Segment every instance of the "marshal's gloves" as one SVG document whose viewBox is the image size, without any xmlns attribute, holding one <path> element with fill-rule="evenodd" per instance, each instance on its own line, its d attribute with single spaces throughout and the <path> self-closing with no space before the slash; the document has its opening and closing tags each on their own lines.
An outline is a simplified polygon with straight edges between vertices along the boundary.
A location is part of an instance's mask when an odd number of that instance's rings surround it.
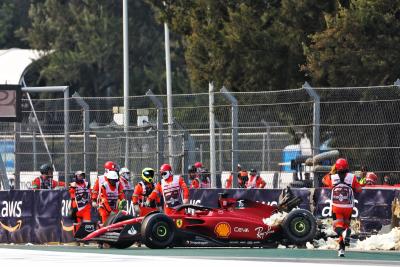
<svg viewBox="0 0 400 267">
<path fill-rule="evenodd" d="M 127 203 L 126 199 L 122 199 L 124 200 L 119 201 L 118 208 L 118 210 L 125 210 L 127 205 Z"/>
</svg>

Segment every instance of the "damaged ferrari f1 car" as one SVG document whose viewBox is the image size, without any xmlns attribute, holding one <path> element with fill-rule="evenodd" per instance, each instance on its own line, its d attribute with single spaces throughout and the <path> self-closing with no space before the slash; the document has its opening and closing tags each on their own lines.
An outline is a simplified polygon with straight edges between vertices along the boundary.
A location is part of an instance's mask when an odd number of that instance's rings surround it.
<svg viewBox="0 0 400 267">
<path fill-rule="evenodd" d="M 85 232 L 85 227 L 81 227 L 82 230 L 77 232 L 76 237 L 78 241 L 87 242 L 97 242 L 101 244 L 106 243 L 115 248 L 127 248 L 136 242 L 144 244 L 148 247 L 158 249 L 169 247 L 273 247 L 280 243 L 287 244 L 303 245 L 307 242 L 313 240 L 317 230 L 316 220 L 309 211 L 302 209 L 293 209 L 301 202 L 300 198 L 296 197 L 288 190 L 285 197 L 281 200 L 279 205 L 275 206 L 268 205 L 253 201 L 241 199 L 228 198 L 226 193 L 220 194 L 218 208 L 215 208 L 189 204 L 178 206 L 173 214 L 167 215 L 158 211 L 153 211 L 142 217 L 134 217 L 121 213 L 114 216 L 106 226 L 90 233 Z M 277 223 L 273 223 L 272 217 L 285 214 L 284 218 Z"/>
</svg>

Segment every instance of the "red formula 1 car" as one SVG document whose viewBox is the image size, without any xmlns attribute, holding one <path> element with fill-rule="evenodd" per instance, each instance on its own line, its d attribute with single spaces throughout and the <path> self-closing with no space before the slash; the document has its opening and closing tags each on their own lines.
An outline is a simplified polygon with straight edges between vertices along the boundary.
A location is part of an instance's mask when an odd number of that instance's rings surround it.
<svg viewBox="0 0 400 267">
<path fill-rule="evenodd" d="M 84 231 L 85 227 L 81 227 L 82 231 L 76 235 L 78 241 L 89 242 L 95 241 L 101 244 L 106 243 L 115 248 L 126 248 L 137 242 L 144 244 L 148 247 L 157 249 L 169 247 L 273 247 L 279 243 L 303 245 L 314 238 L 317 228 L 315 217 L 308 210 L 292 208 L 298 205 L 300 199 L 291 195 L 283 199 L 278 206 L 272 206 L 252 201 L 227 198 L 225 194 L 221 194 L 219 200 L 219 208 L 214 208 L 188 204 L 176 207 L 176 212 L 168 216 L 158 211 L 153 211 L 144 216 L 135 218 L 131 216 L 120 213 L 113 217 L 108 225 L 90 233 L 86 237 Z M 268 218 L 280 211 L 290 211 L 281 223 L 277 225 L 270 225 L 266 224 Z"/>
</svg>

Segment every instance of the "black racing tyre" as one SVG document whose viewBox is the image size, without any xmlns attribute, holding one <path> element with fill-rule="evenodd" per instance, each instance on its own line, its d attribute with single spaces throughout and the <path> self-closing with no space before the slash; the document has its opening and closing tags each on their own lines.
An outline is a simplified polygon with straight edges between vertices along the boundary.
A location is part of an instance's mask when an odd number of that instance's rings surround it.
<svg viewBox="0 0 400 267">
<path fill-rule="evenodd" d="M 313 240 L 316 234 L 317 230 L 317 224 L 315 218 L 309 211 L 302 209 L 297 209 L 291 211 L 286 217 L 282 223 L 282 230 L 285 237 L 292 243 L 298 245 L 303 245 L 307 242 Z"/>
<path fill-rule="evenodd" d="M 291 183 L 290 182 L 290 187 L 293 188 L 312 188 L 313 186 L 313 180 L 298 180 L 300 181 L 295 181 Z"/>
<path fill-rule="evenodd" d="M 109 245 L 114 248 L 121 249 L 125 249 L 131 247 L 135 242 L 136 241 L 126 240 L 122 240 L 124 241 L 113 242 L 111 243 L 110 241 Z M 120 212 L 114 217 L 114 219 L 112 222 L 113 224 L 116 223 L 130 219 L 134 218 L 133 216 L 128 214 L 126 215 L 125 215 Z"/>
<path fill-rule="evenodd" d="M 154 249 L 162 249 L 171 246 L 175 235 L 175 226 L 173 222 L 169 217 L 162 213 L 155 213 L 157 214 L 152 214 L 146 217 L 143 221 L 141 227 L 141 231 L 142 243 L 148 247 Z"/>
</svg>

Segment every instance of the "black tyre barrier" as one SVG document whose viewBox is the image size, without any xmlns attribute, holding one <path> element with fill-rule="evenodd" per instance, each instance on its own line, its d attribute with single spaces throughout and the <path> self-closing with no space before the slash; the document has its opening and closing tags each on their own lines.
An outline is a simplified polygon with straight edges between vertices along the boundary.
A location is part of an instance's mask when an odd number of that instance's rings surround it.
<svg viewBox="0 0 400 267">
<path fill-rule="evenodd" d="M 295 188 L 312 188 L 313 186 L 313 180 L 298 180 L 300 181 L 295 181 L 291 183 L 290 182 L 290 187 Z"/>
</svg>

